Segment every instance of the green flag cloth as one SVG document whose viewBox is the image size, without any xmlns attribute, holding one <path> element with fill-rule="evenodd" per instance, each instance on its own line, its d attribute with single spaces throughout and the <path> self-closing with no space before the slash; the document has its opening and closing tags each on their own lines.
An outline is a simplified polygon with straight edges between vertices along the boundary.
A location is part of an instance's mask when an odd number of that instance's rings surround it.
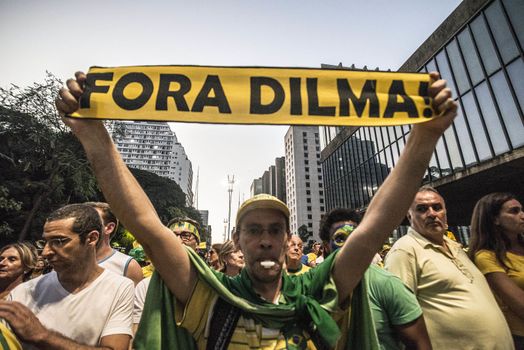
<svg viewBox="0 0 524 350">
<path fill-rule="evenodd" d="M 228 303 L 240 309 L 243 317 L 251 318 L 268 328 L 280 329 L 285 336 L 298 328 L 305 330 L 312 335 L 312 339 L 319 348 L 334 348 L 340 337 L 346 337 L 346 349 L 379 349 L 370 309 L 365 283 L 360 282 L 352 294 L 349 329 L 342 332 L 329 313 L 338 309 L 338 301 L 336 288 L 331 276 L 332 265 L 337 254 L 332 254 L 319 266 L 299 276 L 282 275 L 282 295 L 286 302 L 276 305 L 265 301 L 258 296 L 253 289 L 247 272 L 244 268 L 241 274 L 232 278 L 213 270 L 191 249 L 187 249 L 191 262 L 196 269 L 199 277 L 223 299 Z M 196 345 L 191 335 L 183 328 L 176 326 L 175 319 L 175 299 L 156 271 L 151 278 L 140 324 L 134 343 L 134 348 L 139 350 L 184 349 L 196 349 Z"/>
</svg>

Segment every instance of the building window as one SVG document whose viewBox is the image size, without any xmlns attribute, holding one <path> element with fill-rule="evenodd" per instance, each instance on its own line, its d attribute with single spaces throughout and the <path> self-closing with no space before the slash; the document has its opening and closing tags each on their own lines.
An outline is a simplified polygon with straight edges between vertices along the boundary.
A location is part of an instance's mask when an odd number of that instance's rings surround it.
<svg viewBox="0 0 524 350">
<path fill-rule="evenodd" d="M 310 214 L 307 215 L 308 220 L 312 220 L 312 215 Z"/>
<path fill-rule="evenodd" d="M 312 209 L 312 207 L 311 206 L 307 206 L 307 211 L 311 211 Z"/>
<path fill-rule="evenodd" d="M 308 187 L 310 187 L 310 182 L 306 182 L 306 187 L 310 188 Z"/>
<path fill-rule="evenodd" d="M 320 209 L 321 211 L 325 211 L 324 206 L 321 206 Z"/>
<path fill-rule="evenodd" d="M 306 199 L 307 203 L 311 203 L 311 198 L 308 198 Z"/>
</svg>

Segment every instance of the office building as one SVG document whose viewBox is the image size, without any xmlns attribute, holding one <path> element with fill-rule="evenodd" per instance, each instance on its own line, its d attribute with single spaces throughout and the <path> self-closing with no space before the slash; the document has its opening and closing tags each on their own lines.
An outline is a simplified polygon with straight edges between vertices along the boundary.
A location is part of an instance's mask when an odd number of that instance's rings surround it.
<svg viewBox="0 0 524 350">
<path fill-rule="evenodd" d="M 320 160 L 320 148 L 319 129 L 315 126 L 291 126 L 285 136 L 285 157 L 286 191 L 287 204 L 290 210 L 290 227 L 292 233 L 298 233 L 301 227 L 305 227 L 314 240 L 319 240 L 318 232 L 320 220 L 325 211 L 324 194 L 322 171 Z"/>
<path fill-rule="evenodd" d="M 275 159 L 275 165 L 271 165 L 263 174 L 260 178 L 254 179 L 251 185 L 250 189 L 250 193 L 251 197 L 258 194 L 264 193 L 272 195 L 276 197 L 285 203 L 286 203 L 285 171 L 285 157 L 280 157 Z"/>
<path fill-rule="evenodd" d="M 439 71 L 450 87 L 459 106 L 459 114 L 452 127 L 448 129 L 438 143 L 423 181 L 437 188 L 446 200 L 448 211 L 448 221 L 464 244 L 468 242 L 468 227 L 473 207 L 477 200 L 485 194 L 496 191 L 511 191 L 522 199 L 524 192 L 524 56 L 524 2 L 515 0 L 465 0 L 456 9 L 400 68 L 399 71 L 414 72 Z M 321 133 L 325 147 L 322 151 L 322 165 L 325 176 L 326 209 L 347 205 L 364 211 L 371 197 L 395 164 L 409 134 L 410 126 L 372 128 L 366 127 L 324 128 Z"/>
<path fill-rule="evenodd" d="M 131 121 L 118 121 L 113 128 L 113 138 L 118 149 L 122 156 L 125 163 L 130 167 L 149 171 L 163 177 L 169 178 L 177 183 L 185 194 L 187 205 L 192 205 L 193 201 L 192 182 L 193 175 L 191 162 L 188 158 L 183 147 L 178 141 L 176 135 L 170 128 L 167 123 L 142 121 L 135 122 Z"/>
</svg>

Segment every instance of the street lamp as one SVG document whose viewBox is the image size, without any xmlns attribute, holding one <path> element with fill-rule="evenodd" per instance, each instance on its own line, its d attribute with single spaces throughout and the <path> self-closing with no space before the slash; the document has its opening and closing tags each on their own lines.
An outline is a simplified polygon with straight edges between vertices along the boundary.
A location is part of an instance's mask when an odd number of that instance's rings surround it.
<svg viewBox="0 0 524 350">
<path fill-rule="evenodd" d="M 231 176 L 231 178 L 228 174 L 228 191 L 229 195 L 228 218 L 227 237 L 229 240 L 230 238 L 230 232 L 231 226 L 230 228 L 231 218 L 231 211 L 232 197 L 234 181 L 234 175 Z"/>
</svg>

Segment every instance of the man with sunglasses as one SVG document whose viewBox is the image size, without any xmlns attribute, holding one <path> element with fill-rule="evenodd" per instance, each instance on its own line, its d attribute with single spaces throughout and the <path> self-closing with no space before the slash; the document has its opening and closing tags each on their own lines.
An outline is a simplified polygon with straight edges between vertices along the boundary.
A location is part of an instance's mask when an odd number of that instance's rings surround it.
<svg viewBox="0 0 524 350">
<path fill-rule="evenodd" d="M 410 224 L 407 234 L 395 242 L 385 260 L 385 268 L 400 278 L 415 293 L 423 311 L 429 335 L 434 349 L 513 349 L 512 337 L 504 317 L 483 275 L 469 259 L 459 243 L 453 241 L 446 236 L 448 226 L 446 206 L 443 198 L 436 189 L 429 186 L 423 186 L 418 191 L 407 213 Z"/>
<path fill-rule="evenodd" d="M 102 227 L 99 215 L 95 209 L 85 204 L 72 204 L 58 209 L 47 218 L 43 230 L 43 240 L 37 243 L 43 249 L 42 254 L 54 268 L 53 272 L 39 277 L 22 284 L 12 291 L 8 302 L 0 302 L 0 318 L 5 319 L 26 349 L 103 349 L 123 350 L 128 349 L 132 334 L 133 282 L 129 279 L 104 269 L 96 263 L 96 247 L 99 241 Z"/>
<path fill-rule="evenodd" d="M 238 210 L 233 240 L 244 254 L 246 266 L 238 277 L 228 278 L 206 269 L 207 265 L 190 250 L 184 247 L 162 223 L 147 196 L 127 168 L 101 121 L 63 118 L 83 145 L 105 197 L 116 215 L 136 237 L 152 260 L 158 273 L 153 275 L 142 320 L 146 314 L 150 316 L 144 328 L 140 327 L 134 344 L 137 349 L 206 348 L 220 344 L 219 348 L 227 348 L 232 336 L 243 332 L 230 332 L 241 318 L 236 309 L 240 308 L 244 329 L 252 332 L 242 339 L 243 348 L 265 348 L 265 339 L 258 330 L 271 334 L 270 348 L 306 348 L 307 341 L 314 342 L 317 348 L 339 348 L 376 349 L 376 339 L 370 336 L 367 324 L 359 324 L 361 312 L 367 312 L 358 302 L 358 287 L 364 273 L 386 237 L 401 221 L 414 195 L 428 165 L 437 142 L 456 116 L 457 105 L 451 97 L 451 91 L 437 73 L 433 71 L 429 91 L 436 117 L 429 121 L 414 125 L 398 162 L 370 203 L 366 217 L 340 250 L 317 267 L 302 275 L 292 277 L 282 272 L 287 244 L 291 235 L 289 227 L 289 208 L 275 198 L 254 198 L 245 202 Z M 79 100 L 86 88 L 87 76 L 79 71 L 75 78 L 67 80 L 67 87 L 60 90 L 56 103 L 59 112 L 63 115 L 72 113 L 80 108 Z M 352 322 L 341 328 L 335 319 L 337 312 L 347 315 L 350 302 Z M 220 326 L 216 335 L 207 326 L 207 320 Z M 147 312 L 148 300 L 161 302 Z M 197 322 L 185 323 L 187 316 L 198 316 Z M 205 313 L 192 312 L 203 305 L 208 306 Z M 213 309 L 202 300 L 218 302 Z M 209 293 L 220 293 L 220 298 L 212 298 Z"/>
<path fill-rule="evenodd" d="M 391 350 L 402 349 L 402 344 L 408 349 L 431 349 L 431 346 L 421 309 L 414 294 L 396 277 L 372 263 L 365 274 L 365 279 L 367 294 L 378 339 L 382 349 Z M 325 214 L 321 221 L 319 235 L 322 241 L 327 256 L 343 247 L 348 238 L 357 227 L 360 222 L 360 215 L 354 210 L 343 208 L 336 208 Z"/>
</svg>

